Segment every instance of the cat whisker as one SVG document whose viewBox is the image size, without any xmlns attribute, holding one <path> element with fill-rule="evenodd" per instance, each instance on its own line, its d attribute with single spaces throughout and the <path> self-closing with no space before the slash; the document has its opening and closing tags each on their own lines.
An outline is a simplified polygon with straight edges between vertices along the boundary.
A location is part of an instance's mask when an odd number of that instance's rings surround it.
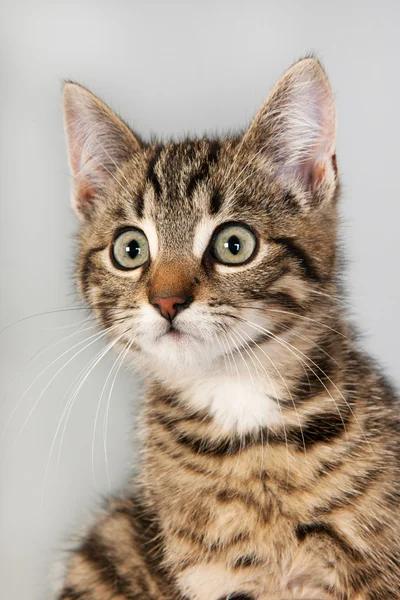
<svg viewBox="0 0 400 600">
<path fill-rule="evenodd" d="M 258 408 L 258 413 L 257 417 L 259 422 L 259 431 L 261 443 L 261 462 L 260 475 L 263 471 L 264 459 L 264 442 L 263 427 L 261 419 L 261 407 L 259 397 L 256 393 Z M 249 353 L 247 352 L 248 355 L 251 360 L 256 372 L 259 376 L 260 381 L 261 377 L 255 364 L 253 359 Z M 231 329 L 231 334 L 236 335 L 243 341 L 245 341 L 239 333 Z M 250 346 L 247 343 L 247 345 L 250 350 Z"/>
<path fill-rule="evenodd" d="M 316 324 L 340 336 L 345 339 L 348 339 L 346 335 L 341 332 L 336 330 L 324 323 L 310 317 L 307 317 L 296 312 L 292 312 L 279 309 L 273 309 L 266 307 L 260 307 L 249 305 L 241 305 L 237 304 L 234 308 L 246 309 L 250 309 L 255 310 L 261 312 L 272 312 L 282 314 L 284 314 L 311 322 Z"/>
<path fill-rule="evenodd" d="M 288 484 L 290 470 L 289 449 L 286 428 L 282 409 L 279 400 L 279 396 L 271 378 L 268 372 L 262 364 L 246 339 L 237 331 L 236 331 L 243 343 L 245 343 L 249 349 L 253 354 L 261 366 L 262 370 L 266 375 L 268 379 L 270 385 L 273 391 L 274 396 L 274 400 L 276 401 L 280 414 L 285 440 L 287 455 L 287 486 Z"/>
<path fill-rule="evenodd" d="M 100 333 L 95 334 L 82 342 L 80 342 L 68 350 L 58 357 L 40 373 L 33 383 L 53 364 L 63 356 L 81 344 L 91 339 L 90 343 L 86 345 L 73 355 L 55 374 L 50 380 L 40 394 L 29 412 L 20 430 L 11 447 L 14 447 L 24 430 L 26 425 L 39 402 L 48 388 L 54 380 L 63 370 L 66 366 L 72 362 L 76 357 L 93 344 L 100 339 L 106 336 L 111 331 L 115 329 L 120 324 L 117 324 Z M 22 397 L 11 414 L 7 422 L 0 439 L 1 440 L 4 435 L 7 426 L 23 398 L 32 386 L 34 384 L 31 384 Z"/>
<path fill-rule="evenodd" d="M 68 325 L 64 325 L 51 327 L 41 326 L 41 330 L 46 331 L 48 330 L 53 331 L 57 331 L 61 330 L 70 329 L 73 327 L 76 327 L 95 320 L 95 316 L 94 315 L 90 315 L 84 319 Z"/>
<path fill-rule="evenodd" d="M 111 483 L 108 465 L 107 442 L 108 419 L 109 415 L 109 411 L 112 394 L 114 387 L 118 374 L 127 355 L 133 343 L 133 338 L 130 342 L 128 341 L 124 348 L 121 352 L 113 366 L 116 366 L 119 360 L 119 364 L 116 368 L 115 373 L 110 389 L 107 400 L 103 426 L 103 442 L 105 461 L 106 470 L 106 474 L 110 492 L 112 488 Z"/>
<path fill-rule="evenodd" d="M 2 399 L 2 405 L 5 401 L 8 397 L 18 382 L 28 366 L 34 362 L 44 354 L 49 351 L 53 348 L 71 338 L 91 329 L 97 328 L 97 325 L 93 325 L 89 327 L 82 329 L 81 328 L 77 331 L 69 335 L 62 338 L 49 346 L 45 345 L 36 352 L 24 366 L 22 370 L 18 374 L 5 395 Z"/>
<path fill-rule="evenodd" d="M 340 304 L 345 304 L 349 306 L 353 307 L 353 304 L 345 299 L 339 295 L 335 294 L 330 294 L 323 292 L 319 290 L 310 289 L 309 291 L 314 294 L 322 296 L 327 298 L 331 300 L 336 303 L 336 302 Z"/>
<path fill-rule="evenodd" d="M 329 395 L 337 410 L 341 419 L 347 439 L 349 441 L 347 430 L 340 408 L 325 384 L 317 374 L 301 357 L 302 356 L 309 361 L 326 377 L 330 384 L 334 387 L 349 410 L 350 411 L 362 434 L 365 442 L 371 447 L 370 443 L 366 436 L 364 431 L 360 424 L 349 403 L 331 379 L 316 363 L 297 348 L 288 342 L 264 328 L 245 319 L 246 323 L 253 327 L 266 333 L 274 339 L 281 345 L 289 350 L 297 359 L 305 364 L 319 381 Z M 296 352 L 302 355 L 299 357 Z"/>
<path fill-rule="evenodd" d="M 42 503 L 43 505 L 49 467 L 60 428 L 61 427 L 65 416 L 65 420 L 58 451 L 56 469 L 57 474 L 58 470 L 62 446 L 67 424 L 72 407 L 72 406 L 82 387 L 92 371 L 100 361 L 109 351 L 123 336 L 127 332 L 124 332 L 99 352 L 96 355 L 80 372 L 66 392 L 67 395 L 70 388 L 76 384 L 72 392 L 65 405 L 61 415 L 53 438 L 45 471 L 42 498 Z"/>
<path fill-rule="evenodd" d="M 229 365 L 232 377 L 234 377 L 235 373 L 234 374 L 233 364 L 231 360 L 231 355 L 229 345 L 227 342 L 225 345 L 225 340 L 222 336 L 220 340 L 218 336 L 215 337 L 222 348 L 224 363 L 225 365 L 225 357 L 228 359 Z"/>
<path fill-rule="evenodd" d="M 277 373 L 285 387 L 287 391 L 292 404 L 295 411 L 301 434 L 305 458 L 307 462 L 307 454 L 306 447 L 303 430 L 299 414 L 292 394 L 286 381 L 272 359 L 263 349 L 256 341 L 250 338 L 251 342 L 258 348 L 267 359 L 273 367 Z M 264 367 L 253 350 L 255 356 L 259 362 L 264 371 L 267 375 L 271 384 L 271 380 L 267 371 Z M 280 408 L 279 397 L 274 389 L 274 396 Z M 237 328 L 245 335 L 247 335 L 245 331 L 241 327 Z M 283 416 L 281 410 L 281 415 L 282 421 L 284 424 Z M 245 337 L 241 338 L 245 341 Z M 250 349 L 252 347 L 249 345 Z"/>
<path fill-rule="evenodd" d="M 21 318 L 7 325 L 0 330 L 0 335 L 4 333 L 9 329 L 21 323 L 31 319 L 52 314 L 68 312 L 79 311 L 90 311 L 91 309 L 102 308 L 108 308 L 112 309 L 116 311 L 127 310 L 131 310 L 137 307 L 136 306 L 116 307 L 111 303 L 97 303 L 99 304 L 94 304 L 89 307 L 88 306 L 76 307 L 75 306 L 69 307 L 63 307 L 55 309 L 51 309 L 30 315 Z M 95 319 L 95 315 L 90 315 L 87 320 Z"/>
<path fill-rule="evenodd" d="M 230 336 L 231 341 L 234 347 L 235 351 L 240 357 L 245 365 L 247 369 L 253 385 L 254 390 L 256 389 L 254 385 L 254 381 L 253 380 L 247 364 L 243 356 L 242 355 L 240 347 L 239 347 L 232 336 Z M 240 455 L 243 449 L 242 445 L 244 440 L 244 435 L 242 430 L 238 428 L 238 431 L 240 439 L 240 449 L 238 453 L 238 459 L 236 465 L 237 463 L 238 466 L 239 462 Z M 242 421 L 243 411 L 243 405 L 241 405 L 241 415 L 239 421 L 241 422 Z M 239 371 L 238 369 L 238 377 L 239 377 L 238 381 L 240 380 Z"/>
<path fill-rule="evenodd" d="M 315 347 L 317 348 L 326 356 L 340 368 L 341 368 L 341 364 L 334 359 L 321 345 L 315 342 L 306 336 L 305 337 L 302 333 L 301 335 L 296 329 L 296 336 L 297 336 L 311 344 Z M 288 332 L 292 329 L 288 326 L 286 326 L 283 324 L 280 325 L 285 328 Z"/>
<path fill-rule="evenodd" d="M 98 338 L 103 336 L 102 332 L 97 332 L 97 333 L 82 340 L 70 348 L 69 348 L 57 357 L 48 365 L 41 371 L 29 386 L 25 390 L 9 416 L 0 437 L 0 441 L 2 440 L 7 430 L 9 424 L 18 408 L 25 397 L 30 390 L 39 378 L 54 364 L 61 358 L 79 346 L 94 338 L 98 339 Z"/>
<path fill-rule="evenodd" d="M 58 452 L 56 471 L 58 472 L 58 468 L 60 459 L 62 444 L 67 425 L 68 420 L 74 404 L 76 398 L 81 388 L 88 377 L 93 370 L 104 356 L 118 343 L 129 330 L 127 329 L 103 349 L 92 359 L 87 367 L 83 371 L 84 374 L 89 368 L 89 371 L 82 379 L 78 389 L 73 392 L 73 399 L 71 403 L 69 399 L 67 403 L 71 406 L 68 410 L 68 413 L 65 420 Z"/>
</svg>

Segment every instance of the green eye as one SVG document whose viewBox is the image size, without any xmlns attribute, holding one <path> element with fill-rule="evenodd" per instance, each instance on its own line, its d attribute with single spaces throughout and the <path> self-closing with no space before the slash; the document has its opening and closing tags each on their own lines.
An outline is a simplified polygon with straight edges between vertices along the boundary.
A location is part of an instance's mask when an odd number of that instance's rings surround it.
<svg viewBox="0 0 400 600">
<path fill-rule="evenodd" d="M 212 253 L 215 259 L 222 264 L 231 265 L 239 265 L 248 262 L 254 254 L 257 246 L 256 239 L 253 233 L 243 225 L 231 225 L 226 226 L 215 235 L 212 247 Z"/>
<path fill-rule="evenodd" d="M 113 259 L 117 268 L 128 270 L 135 269 L 141 266 L 147 262 L 149 258 L 149 248 L 147 239 L 143 232 L 134 228 L 122 232 L 118 235 L 113 243 L 112 250 Z"/>
</svg>

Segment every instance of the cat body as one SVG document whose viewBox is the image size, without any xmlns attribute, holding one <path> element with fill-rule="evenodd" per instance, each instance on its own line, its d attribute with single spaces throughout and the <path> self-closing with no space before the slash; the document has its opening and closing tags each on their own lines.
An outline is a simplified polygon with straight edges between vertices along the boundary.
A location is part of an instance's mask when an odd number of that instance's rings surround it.
<svg viewBox="0 0 400 600">
<path fill-rule="evenodd" d="M 70 560 L 60 600 L 153 600 L 292 599 L 385 600 L 400 598 L 400 474 L 399 405 L 394 393 L 372 361 L 361 353 L 343 312 L 338 286 L 337 230 L 339 185 L 335 153 L 335 109 L 328 79 L 316 59 L 306 59 L 293 66 L 277 84 L 247 131 L 240 137 L 145 144 L 97 98 L 76 84 L 67 84 L 63 97 L 71 169 L 74 177 L 73 202 L 82 221 L 77 270 L 81 292 L 120 351 L 121 359 L 132 362 L 144 377 L 146 390 L 140 422 L 142 453 L 139 477 L 123 497 L 112 501 Z"/>
</svg>

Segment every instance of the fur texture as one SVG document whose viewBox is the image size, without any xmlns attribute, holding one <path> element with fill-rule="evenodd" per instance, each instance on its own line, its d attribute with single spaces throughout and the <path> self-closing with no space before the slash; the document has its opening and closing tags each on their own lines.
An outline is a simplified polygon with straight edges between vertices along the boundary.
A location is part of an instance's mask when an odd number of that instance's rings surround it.
<svg viewBox="0 0 400 600">
<path fill-rule="evenodd" d="M 154 600 L 186 598 L 190 600 L 250 599 L 257 600 L 319 599 L 354 600 L 400 599 L 400 472 L 399 407 L 394 393 L 374 364 L 359 350 L 340 303 L 337 240 L 339 186 L 335 153 L 335 109 L 330 85 L 318 61 L 306 58 L 293 66 L 277 84 L 244 136 L 145 144 L 102 103 L 82 87 L 68 82 L 64 92 L 64 109 L 71 168 L 74 178 L 73 201 L 81 220 L 77 274 L 82 294 L 120 349 L 122 358 L 135 364 L 147 381 L 141 424 L 143 454 L 140 477 L 121 499 L 111 501 L 105 513 L 71 556 L 61 600 Z M 218 234 L 228 224 L 246 228 L 256 240 L 252 256 L 241 264 L 221 264 L 213 251 Z M 135 227 L 148 239 L 149 258 L 138 268 L 121 268 L 112 256 L 119 232 Z M 174 320 L 162 317 L 158 303 L 177 297 Z"/>
</svg>

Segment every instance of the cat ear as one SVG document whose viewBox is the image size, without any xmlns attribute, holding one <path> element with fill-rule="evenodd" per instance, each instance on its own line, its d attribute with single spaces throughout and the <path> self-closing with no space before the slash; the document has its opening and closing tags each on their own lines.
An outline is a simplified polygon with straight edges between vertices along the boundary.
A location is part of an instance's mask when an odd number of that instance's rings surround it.
<svg viewBox="0 0 400 600">
<path fill-rule="evenodd" d="M 297 181 L 305 191 L 313 193 L 323 184 L 323 191 L 334 190 L 336 178 L 335 143 L 336 121 L 336 111 L 331 87 L 327 77 L 319 62 L 315 59 L 309 58 L 298 62 L 288 70 L 275 86 L 255 118 L 246 135 L 252 144 L 256 144 L 257 150 L 260 154 L 264 152 L 271 158 L 279 177 L 285 181 Z"/>
<path fill-rule="evenodd" d="M 72 201 L 75 209 L 81 219 L 90 219 L 95 209 L 97 199 L 103 195 L 111 180 L 117 177 L 119 168 L 132 154 L 140 149 L 140 143 L 131 131 L 109 108 L 90 92 L 80 85 L 72 83 L 65 83 L 63 93 L 63 106 L 64 120 L 70 167 L 73 179 Z"/>
</svg>

